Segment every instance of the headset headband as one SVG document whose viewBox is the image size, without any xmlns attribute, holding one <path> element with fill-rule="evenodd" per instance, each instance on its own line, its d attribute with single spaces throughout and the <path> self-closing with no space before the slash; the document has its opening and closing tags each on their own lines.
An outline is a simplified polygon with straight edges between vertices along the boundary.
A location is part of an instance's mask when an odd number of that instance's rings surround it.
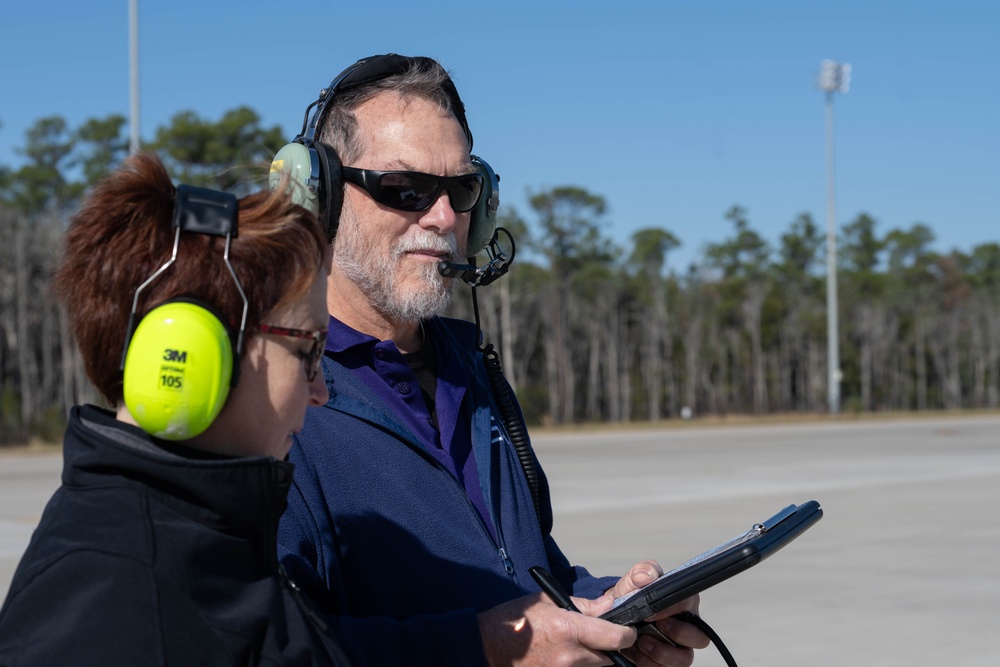
<svg viewBox="0 0 1000 667">
<path fill-rule="evenodd" d="M 229 256 L 232 239 L 238 235 L 238 200 L 234 194 L 182 184 L 176 188 L 172 225 L 176 230 L 171 257 L 135 290 L 125 340 L 120 366 L 120 370 L 124 370 L 129 347 L 135 328 L 140 293 L 173 264 L 177 259 L 181 232 L 197 233 L 224 237 L 226 241 L 223 255 L 223 259 L 243 302 L 242 317 L 235 344 L 235 355 L 238 360 L 242 353 L 249 303 L 243 288 L 231 263 Z M 238 366 L 233 378 L 233 385 L 238 374 Z"/>
<path fill-rule="evenodd" d="M 441 65 L 429 57 L 411 57 L 394 54 L 384 54 L 360 59 L 336 76 L 327 87 L 321 90 L 318 99 L 306 109 L 302 131 L 297 138 L 311 144 L 316 140 L 315 136 L 326 114 L 327 105 L 337 94 L 366 86 L 391 76 L 402 74 L 414 67 L 430 70 Z M 473 144 L 473 137 L 466 118 L 465 107 L 451 78 L 447 74 L 442 87 L 450 100 L 453 113 L 463 129 L 471 151 Z M 310 121 L 309 111 L 315 108 Z"/>
</svg>

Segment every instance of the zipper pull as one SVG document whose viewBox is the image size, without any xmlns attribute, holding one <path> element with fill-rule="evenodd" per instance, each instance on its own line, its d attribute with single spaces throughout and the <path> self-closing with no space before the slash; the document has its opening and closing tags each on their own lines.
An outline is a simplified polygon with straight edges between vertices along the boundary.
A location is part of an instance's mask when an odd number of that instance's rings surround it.
<svg viewBox="0 0 1000 667">
<path fill-rule="evenodd" d="M 310 621 L 323 632 L 328 632 L 328 627 L 324 620 L 308 605 L 302 597 L 300 592 L 301 590 L 299 585 L 287 575 L 285 568 L 279 564 L 278 569 L 279 577 L 291 592 L 297 604 Z"/>
<path fill-rule="evenodd" d="M 500 547 L 498 551 L 500 557 L 504 565 L 506 571 L 509 575 L 514 576 L 514 568 L 503 547 Z"/>
</svg>

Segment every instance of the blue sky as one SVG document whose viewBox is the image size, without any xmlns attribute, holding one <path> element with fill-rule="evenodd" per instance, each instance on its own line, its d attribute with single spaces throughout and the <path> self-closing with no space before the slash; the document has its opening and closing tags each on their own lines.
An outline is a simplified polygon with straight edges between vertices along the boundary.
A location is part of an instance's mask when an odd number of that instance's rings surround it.
<svg viewBox="0 0 1000 667">
<path fill-rule="evenodd" d="M 724 241 L 734 230 L 723 214 L 735 203 L 747 208 L 750 225 L 774 246 L 798 214 L 807 212 L 826 229 L 823 95 L 814 84 L 820 61 L 830 58 L 853 65 L 851 91 L 835 98 L 837 221 L 842 225 L 865 211 L 877 220 L 880 233 L 922 222 L 934 230 L 940 252 L 1000 239 L 1000 3 L 981 0 L 920 1 L 700 0 L 471 3 L 438 0 L 355 2 L 280 3 L 272 1 L 139 0 L 141 133 L 147 140 L 176 113 L 188 109 L 211 121 L 240 104 L 256 109 L 266 126 L 280 125 L 290 137 L 298 131 L 305 108 L 334 75 L 359 57 L 388 52 L 437 57 L 452 73 L 467 107 L 479 154 L 501 174 L 501 200 L 531 220 L 526 193 L 563 185 L 579 185 L 608 199 L 604 233 L 623 246 L 637 228 L 666 227 L 684 243 L 667 260 L 677 269 L 698 258 L 705 243 Z M 129 112 L 128 0 L 11 2 L 0 24 L 0 164 L 17 167 L 25 130 L 41 117 L 60 114 L 74 127 L 86 119 Z"/>
</svg>

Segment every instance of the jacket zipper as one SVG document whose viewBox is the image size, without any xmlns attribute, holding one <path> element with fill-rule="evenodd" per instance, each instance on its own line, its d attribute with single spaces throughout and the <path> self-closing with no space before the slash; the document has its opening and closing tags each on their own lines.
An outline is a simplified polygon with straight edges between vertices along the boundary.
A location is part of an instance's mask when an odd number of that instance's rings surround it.
<svg viewBox="0 0 1000 667">
<path fill-rule="evenodd" d="M 496 517 L 491 516 L 496 530 L 496 541 L 492 536 L 479 512 L 465 490 L 451 474 L 446 467 L 435 459 L 430 458 L 434 465 L 446 475 L 461 492 L 466 501 L 469 508 L 478 521 L 486 538 L 495 545 L 501 563 L 517 593 L 520 594 L 520 588 L 517 583 L 516 571 L 511 560 L 506 551 L 502 530 Z"/>
<path fill-rule="evenodd" d="M 506 551 L 501 527 L 497 518 L 491 515 L 497 534 L 496 541 L 492 536 L 478 510 L 464 489 L 458 481 L 444 465 L 429 455 L 427 459 L 447 477 L 460 491 L 472 513 L 476 518 L 486 538 L 496 547 L 498 556 L 503 567 L 507 574 L 516 594 L 520 596 L 521 590 L 517 580 L 516 571 L 511 560 Z"/>
<path fill-rule="evenodd" d="M 305 601 L 302 597 L 300 591 L 300 587 L 288 576 L 286 571 L 283 566 L 279 564 L 278 568 L 278 572 L 282 581 L 292 594 L 298 605 L 306 616 L 320 631 L 324 633 L 328 632 L 328 626 L 323 620 Z"/>
</svg>

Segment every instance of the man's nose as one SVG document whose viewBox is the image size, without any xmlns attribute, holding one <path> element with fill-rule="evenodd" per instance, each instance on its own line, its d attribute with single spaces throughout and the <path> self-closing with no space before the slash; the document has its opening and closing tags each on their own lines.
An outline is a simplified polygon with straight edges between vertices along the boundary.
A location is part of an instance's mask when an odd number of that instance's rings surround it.
<svg viewBox="0 0 1000 667">
<path fill-rule="evenodd" d="M 457 228 L 464 221 L 467 226 L 469 214 L 465 213 L 456 213 L 451 204 L 449 196 L 446 190 L 442 189 L 442 191 L 432 205 L 425 211 L 420 220 L 421 227 L 429 230 L 433 230 L 441 233 L 458 232 Z"/>
</svg>

